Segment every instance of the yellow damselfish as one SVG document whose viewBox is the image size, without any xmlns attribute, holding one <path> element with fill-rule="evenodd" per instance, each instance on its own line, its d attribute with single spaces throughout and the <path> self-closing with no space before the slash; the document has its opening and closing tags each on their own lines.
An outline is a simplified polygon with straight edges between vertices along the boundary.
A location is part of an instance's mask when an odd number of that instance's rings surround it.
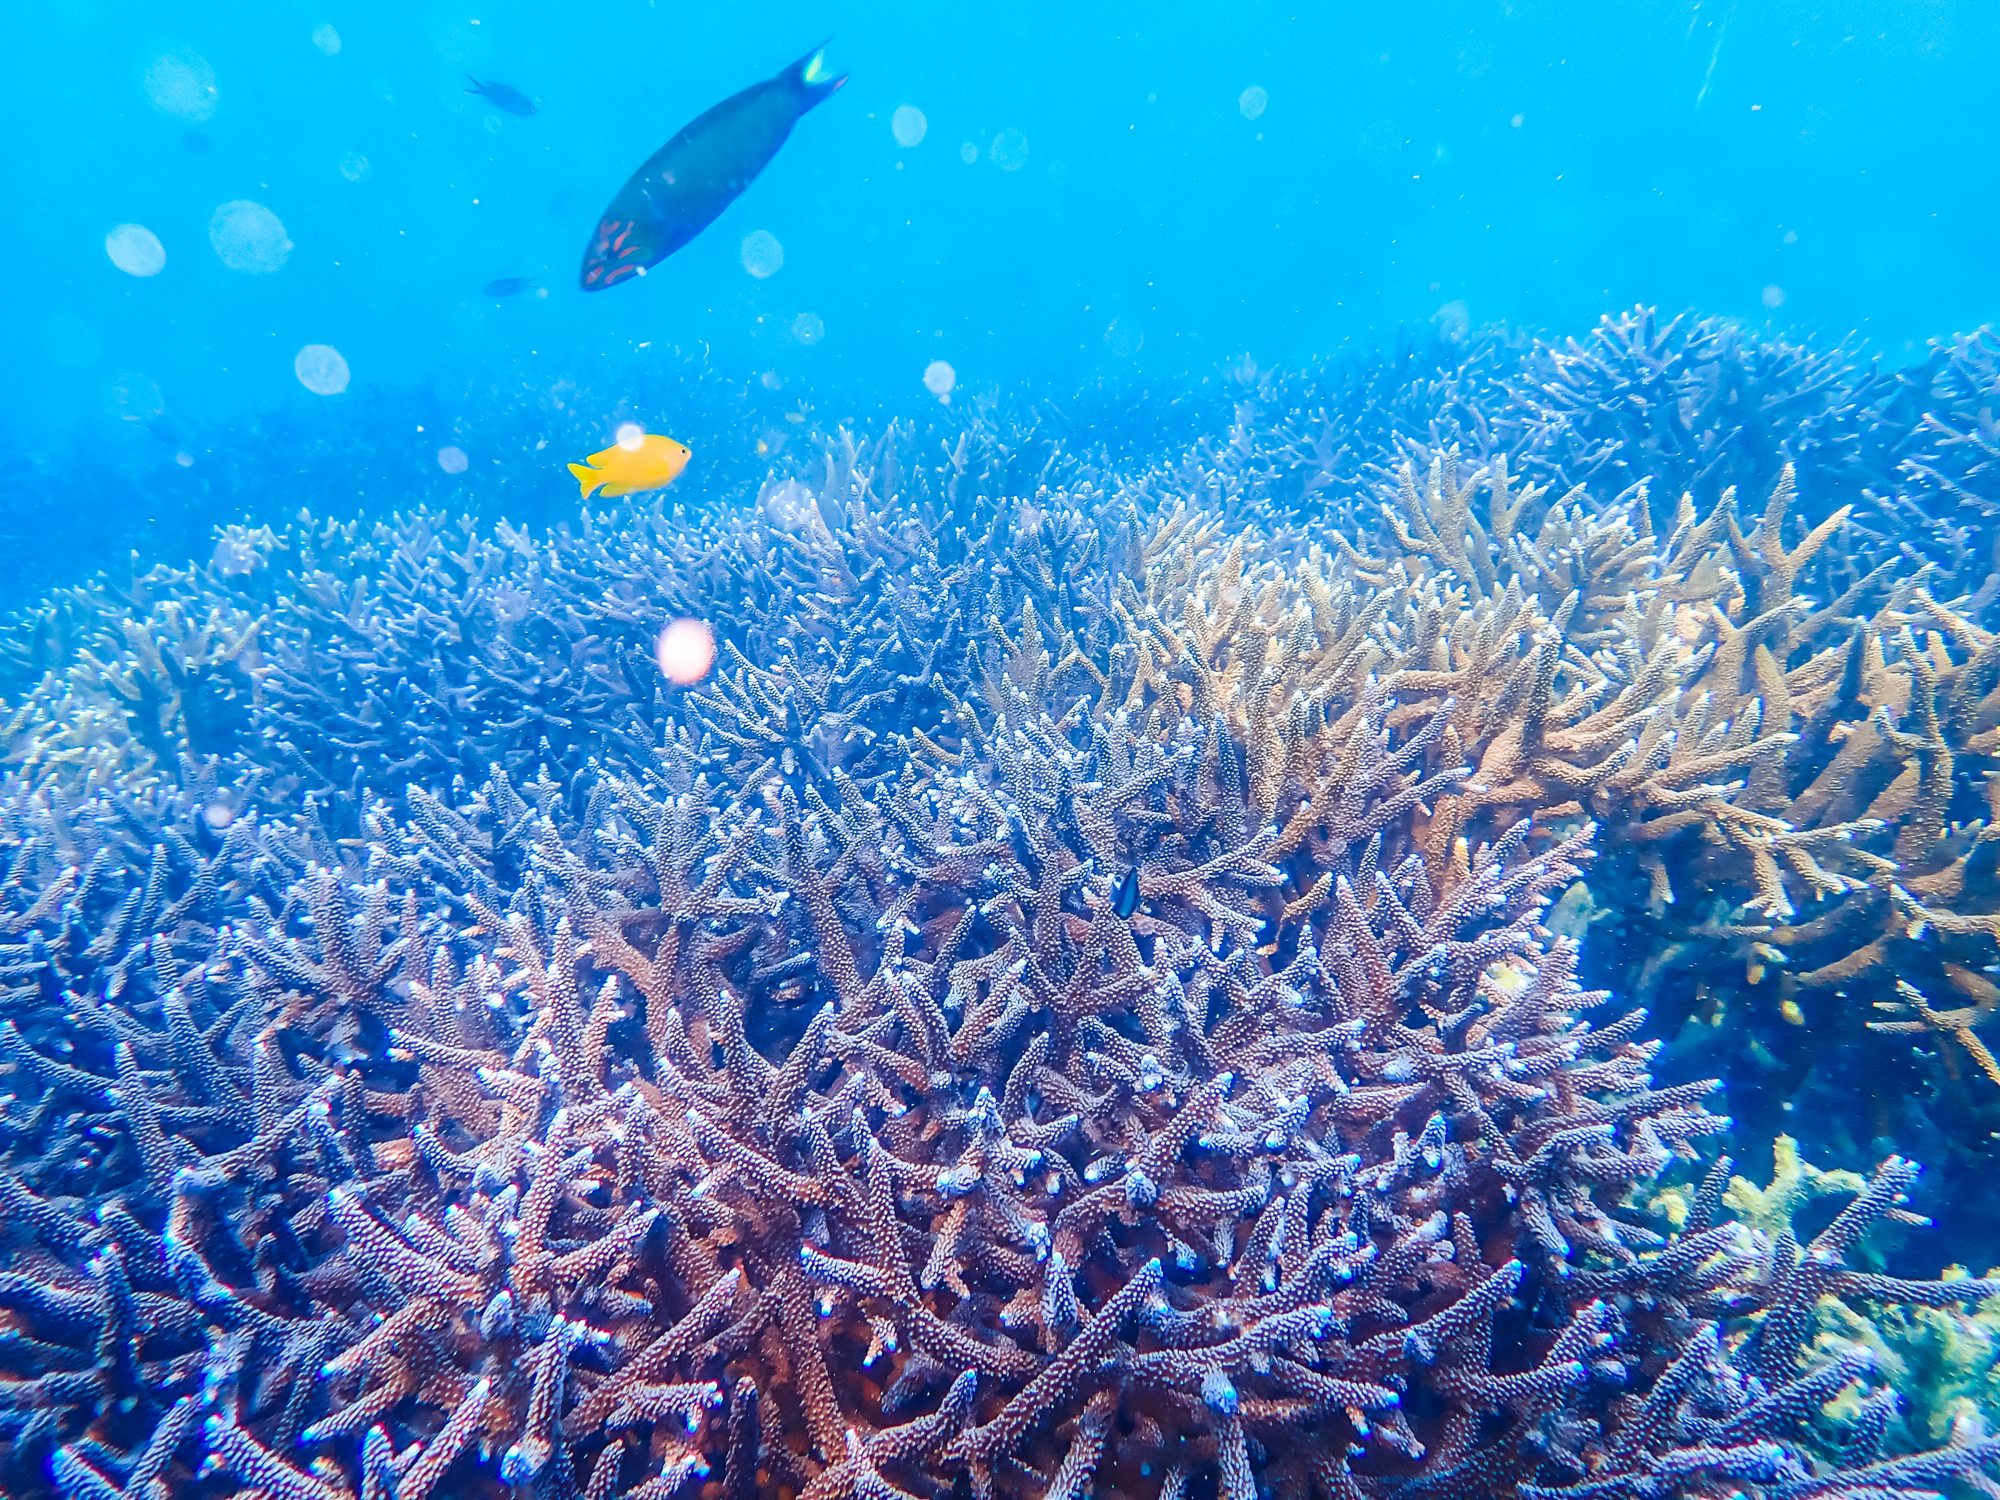
<svg viewBox="0 0 2000 1500">
<path fill-rule="evenodd" d="M 603 497 L 611 498 L 667 487 L 679 476 L 691 457 L 691 448 L 673 439 L 662 435 L 643 434 L 634 447 L 621 442 L 590 456 L 584 464 L 569 463 L 568 470 L 579 480 L 582 498 L 589 498 L 601 485 Z"/>
</svg>

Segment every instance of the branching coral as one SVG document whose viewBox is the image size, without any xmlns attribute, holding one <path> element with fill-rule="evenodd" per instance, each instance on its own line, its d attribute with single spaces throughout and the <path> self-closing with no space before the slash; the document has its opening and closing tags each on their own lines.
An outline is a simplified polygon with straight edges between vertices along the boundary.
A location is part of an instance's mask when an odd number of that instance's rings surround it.
<svg viewBox="0 0 2000 1500">
<path fill-rule="evenodd" d="M 1957 806 L 1981 755 L 1991 643 L 1969 613 L 1907 578 L 1840 572 L 1838 513 L 1800 534 L 1784 481 L 1746 535 L 1729 494 L 1659 533 L 1646 496 L 1551 495 L 1498 464 L 1463 483 L 1449 456 L 1401 479 L 1379 533 L 1251 529 L 1259 437 L 1247 417 L 1226 465 L 1187 461 L 1126 477 L 1057 452 L 1019 499 L 1022 441 L 978 423 L 919 464 L 904 432 L 828 445 L 823 473 L 769 483 L 753 507 L 617 511 L 547 538 L 434 518 L 231 535 L 223 562 L 65 596 L 21 643 L 45 674 L 19 696 L 0 832 L 0 1043 L 13 1092 L 0 1123 L 0 1470 L 9 1493 L 183 1495 L 240 1487 L 292 1500 L 483 1493 L 863 1497 L 1118 1493 L 1366 1496 L 1906 1495 L 1989 1462 L 1989 1439 L 1882 1459 L 1872 1417 L 1829 1459 L 1800 1426 L 1867 1371 L 1808 1347 L 1821 1297 L 1956 1308 L 1995 1291 L 1849 1268 L 1845 1253 L 1915 1179 L 1893 1158 L 1802 1252 L 1786 1227 L 1718 1224 L 1726 1163 L 1667 1232 L 1629 1204 L 1727 1123 L 1704 1107 L 1710 1084 L 1656 1081 L 1644 1014 L 1578 982 L 1578 947 L 1542 922 L 1592 858 L 1647 879 L 1664 912 L 1696 884 L 1738 888 L 1765 918 L 1729 924 L 1770 969 L 1795 968 L 1801 902 L 1833 903 L 1828 947 L 1985 941 L 1983 838 Z M 717 673 L 692 692 L 660 675 L 652 641 L 680 613 L 708 617 L 723 644 Z M 100 716 L 87 747 L 63 725 L 78 710 Z"/>
</svg>

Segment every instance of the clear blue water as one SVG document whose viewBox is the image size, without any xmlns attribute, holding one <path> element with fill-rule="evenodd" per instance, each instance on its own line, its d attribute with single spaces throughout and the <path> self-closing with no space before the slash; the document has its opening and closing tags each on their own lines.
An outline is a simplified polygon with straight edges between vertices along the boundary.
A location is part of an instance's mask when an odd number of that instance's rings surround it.
<svg viewBox="0 0 2000 1500">
<path fill-rule="evenodd" d="M 133 435 L 135 412 L 193 426 L 332 399 L 459 405 L 579 379 L 602 391 L 677 346 L 739 379 L 769 373 L 810 402 L 919 397 L 922 369 L 946 358 L 967 388 L 1024 381 L 1057 391 L 1101 375 L 1199 373 L 1247 350 L 1266 365 L 1392 335 L 1459 303 L 1470 318 L 1565 333 L 1639 300 L 1837 336 L 1858 330 L 1889 358 L 1993 317 L 1990 71 L 2000 12 L 1968 3 L 1480 3 L 1377 7 L 836 4 L 698 7 L 619 0 L 559 8 L 513 0 L 174 5 L 51 0 L 0 22 L 0 88 L 14 145 L 0 171 L 9 210 L 0 260 L 0 424 L 14 469 L 76 465 L 73 443 L 143 490 L 184 444 Z M 849 86 L 804 121 L 771 167 L 708 232 L 643 282 L 585 296 L 576 271 L 594 217 L 627 175 L 683 122 L 826 38 Z M 209 243 L 211 215 L 238 199 L 267 206 L 293 248 L 269 275 L 229 270 Z M 353 374 L 346 398 L 312 397 L 294 378 L 294 355 L 317 342 L 339 348 Z M 143 224 L 166 251 L 159 275 L 124 275 L 105 253 L 107 232 Z M 466 70 L 515 85 L 540 105 L 522 120 L 464 92 Z M 741 242 L 761 229 L 782 245 L 783 268 L 763 280 L 745 273 Z M 537 276 L 548 294 L 492 300 L 480 288 L 505 276 Z M 899 146 L 890 120 L 909 104 L 929 126 L 918 145 Z M 1025 161 L 1003 171 L 992 148 L 1005 130 L 1025 139 Z M 825 327 L 810 347 L 792 334 L 802 313 Z"/>
</svg>

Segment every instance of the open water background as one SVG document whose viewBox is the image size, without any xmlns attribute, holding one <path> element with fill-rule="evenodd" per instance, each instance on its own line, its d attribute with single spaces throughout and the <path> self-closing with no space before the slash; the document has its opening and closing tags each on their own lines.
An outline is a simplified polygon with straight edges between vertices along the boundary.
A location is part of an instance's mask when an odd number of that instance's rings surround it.
<svg viewBox="0 0 2000 1500">
<path fill-rule="evenodd" d="M 921 371 L 943 358 L 968 391 L 1194 380 L 1246 352 L 1268 366 L 1461 320 L 1581 333 L 1605 310 L 1647 301 L 1834 339 L 1858 332 L 1871 353 L 1901 363 L 1930 338 L 1994 318 L 1995 168 L 1990 99 L 2000 8 L 1951 0 L 1630 0 L 1616 5 L 1505 0 L 1406 5 L 920 3 L 385 3 L 381 0 L 50 0 L 0 16 L 0 198 L 8 207 L 0 249 L 0 583 L 15 600 L 124 556 L 192 554 L 217 520 L 291 515 L 300 503 L 385 510 L 418 498 L 548 522 L 576 503 L 561 466 L 627 414 L 679 431 L 677 350 L 759 405 L 699 451 L 687 488 L 741 478 L 785 410 L 857 417 L 926 400 Z M 598 212 L 630 171 L 688 119 L 828 37 L 849 86 L 805 120 L 768 171 L 704 236 L 643 281 L 589 296 L 576 289 L 577 261 Z M 211 215 L 238 199 L 267 206 L 293 248 L 267 275 L 229 269 L 210 244 Z M 294 378 L 294 356 L 317 342 L 337 346 L 353 372 L 346 394 L 317 397 Z M 125 275 L 105 253 L 107 232 L 144 224 L 166 250 L 159 275 Z M 522 120 L 464 92 L 466 71 L 512 84 L 540 104 Z M 782 245 L 783 268 L 762 280 L 745 272 L 741 242 L 759 230 Z M 492 300 L 480 288 L 500 276 L 538 276 L 548 295 Z M 926 117 L 922 141 L 900 145 L 890 121 L 907 104 Z M 467 472 L 443 474 L 433 438 L 465 447 Z"/>
</svg>

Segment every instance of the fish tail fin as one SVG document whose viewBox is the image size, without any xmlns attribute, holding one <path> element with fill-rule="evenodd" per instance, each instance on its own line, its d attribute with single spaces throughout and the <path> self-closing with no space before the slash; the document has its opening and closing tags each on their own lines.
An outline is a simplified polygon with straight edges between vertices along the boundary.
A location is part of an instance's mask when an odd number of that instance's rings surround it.
<svg viewBox="0 0 2000 1500">
<path fill-rule="evenodd" d="M 830 36 L 810 53 L 801 59 L 788 70 L 794 85 L 807 99 L 806 108 L 811 108 L 839 89 L 847 80 L 847 74 L 829 78 L 830 71 L 824 62 L 824 53 L 831 40 Z"/>
<path fill-rule="evenodd" d="M 572 463 L 567 466 L 570 472 L 579 482 L 581 489 L 581 498 L 587 499 L 605 480 L 604 474 L 586 465 Z"/>
<path fill-rule="evenodd" d="M 465 75 L 473 87 L 462 91 L 468 94 L 481 95 L 484 91 L 484 87 L 474 75 L 466 71 Z"/>
</svg>

